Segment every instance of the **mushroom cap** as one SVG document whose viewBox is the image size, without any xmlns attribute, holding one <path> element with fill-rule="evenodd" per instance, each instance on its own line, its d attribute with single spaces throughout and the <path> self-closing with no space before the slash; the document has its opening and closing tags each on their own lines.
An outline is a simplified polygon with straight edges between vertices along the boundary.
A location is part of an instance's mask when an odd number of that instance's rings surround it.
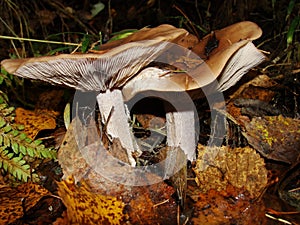
<svg viewBox="0 0 300 225">
<path fill-rule="evenodd" d="M 182 39 L 188 35 L 189 35 L 188 31 L 184 30 L 186 29 L 177 28 L 171 25 L 167 24 L 163 24 L 156 27 L 152 28 L 145 27 L 123 39 L 115 40 L 111 42 L 109 42 L 100 46 L 100 50 L 104 50 L 111 49 L 124 44 L 131 42 L 135 42 L 145 40 L 146 40 L 168 41 L 173 43 L 182 42 Z M 193 38 L 194 42 L 196 41 L 194 37 Z"/>
<path fill-rule="evenodd" d="M 219 40 L 218 47 L 211 51 L 210 57 L 214 54 L 223 50 L 227 48 L 233 44 L 238 42 L 242 40 L 250 40 L 250 41 L 258 39 L 262 34 L 262 31 L 260 27 L 256 24 L 250 21 L 243 21 L 231 25 L 219 30 L 217 30 L 207 35 L 198 42 L 192 49 L 192 51 L 199 55 L 200 57 L 205 58 L 205 56 L 206 58 L 205 47 L 214 35 L 218 42 Z"/>
<path fill-rule="evenodd" d="M 205 47 L 212 37 L 211 33 L 198 42 L 193 35 L 189 34 L 186 30 L 176 28 L 170 25 L 165 24 L 154 28 L 144 28 L 126 38 L 108 43 L 102 46 L 102 51 L 98 54 L 93 53 L 83 54 L 64 54 L 56 56 L 52 56 L 24 59 L 18 59 L 14 60 L 10 59 L 2 61 L 1 64 L 8 72 L 25 78 L 38 79 L 54 84 L 58 84 L 67 86 L 86 91 L 104 91 L 108 89 L 126 87 L 127 98 L 128 97 L 145 89 L 150 89 L 162 91 L 173 91 L 173 89 L 184 91 L 198 89 L 210 83 L 220 76 L 226 67 L 230 59 L 243 47 L 251 45 L 252 57 L 258 56 L 257 60 L 253 58 L 249 58 L 246 60 L 260 62 L 264 58 L 253 45 L 249 44 L 253 39 L 258 38 L 262 33 L 260 28 L 254 23 L 248 21 L 244 21 L 230 26 L 214 32 L 219 44 L 211 53 L 205 62 L 199 57 L 205 53 Z M 159 56 L 168 54 L 176 44 L 189 47 L 193 46 L 191 51 L 187 49 L 183 50 L 182 57 L 187 56 L 187 64 L 189 64 L 190 56 L 193 55 L 192 60 L 199 60 L 193 67 L 177 67 L 187 72 L 185 73 L 169 73 L 165 76 L 151 75 L 144 75 L 147 73 L 137 73 L 143 68 L 153 61 Z M 145 82 L 145 77 L 151 78 L 153 83 Z M 132 82 L 140 80 L 140 86 L 133 85 Z M 226 76 L 223 80 L 231 78 Z M 126 85 L 129 80 L 130 85 Z M 170 64 L 174 63 L 171 59 Z M 175 67 L 177 63 L 175 59 Z"/>
<path fill-rule="evenodd" d="M 191 91 L 208 86 L 208 85 L 218 78 L 218 87 L 210 88 L 209 92 L 217 89 L 223 91 L 231 87 L 249 70 L 260 63 L 265 60 L 265 56 L 253 45 L 251 41 L 257 39 L 262 35 L 262 31 L 258 25 L 249 21 L 243 21 L 213 32 L 207 35 L 197 43 L 192 41 L 195 45 L 191 48 L 193 53 L 195 53 L 197 57 L 189 55 L 189 59 L 185 63 L 177 65 L 180 70 L 185 71 L 185 73 L 176 73 L 155 68 L 147 68 L 141 72 L 126 84 L 123 88 L 124 99 L 128 100 L 140 92 L 147 91 L 171 91 L 175 92 L 182 91 Z M 205 49 L 211 38 L 215 38 L 218 42 L 218 46 L 212 50 L 208 57 Z M 185 66 L 193 64 L 196 59 L 200 62 L 194 67 Z M 185 36 L 182 40 L 189 38 L 191 36 Z M 195 93 L 190 92 L 195 97 Z M 176 42 L 180 45 L 180 41 Z M 188 61 L 192 59 L 191 63 Z"/>
<path fill-rule="evenodd" d="M 190 56 L 192 60 L 191 67 L 188 67 L 189 62 L 187 59 L 186 64 L 181 64 L 177 67 L 183 72 L 180 72 L 152 67 L 149 67 L 143 70 L 126 83 L 122 89 L 125 102 L 129 100 L 134 96 L 139 93 L 147 91 L 163 91 L 176 92 L 189 91 L 189 92 L 193 98 L 203 97 L 203 94 L 207 95 L 217 90 L 220 91 L 224 91 L 232 86 L 246 73 L 252 68 L 264 61 L 265 57 L 254 45 L 250 40 L 243 40 L 229 46 L 221 51 L 217 52 L 207 60 Z M 200 89 L 206 93 L 193 92 L 199 89 Z M 199 61 L 194 67 L 195 60 Z M 211 84 L 215 81 L 219 81 L 212 85 Z"/>
<path fill-rule="evenodd" d="M 8 72 L 15 75 L 26 78 L 42 80 L 53 84 L 57 84 L 75 88 L 84 91 L 104 91 L 111 88 L 118 88 L 122 86 L 143 67 L 150 63 L 158 55 L 169 47 L 169 42 L 175 42 L 179 40 L 184 43 L 184 37 L 188 36 L 188 32 L 183 29 L 179 29 L 167 24 L 163 24 L 155 28 L 144 28 L 126 38 L 118 40 L 102 45 L 101 50 L 95 53 L 81 54 L 63 54 L 55 56 L 47 56 L 34 58 L 20 59 L 9 59 L 1 61 L 1 65 Z"/>
<path fill-rule="evenodd" d="M 143 67 L 148 64 L 157 57 L 158 54 L 168 48 L 169 43 L 158 40 L 146 40 L 144 41 L 127 43 L 112 49 L 102 54 L 63 54 L 55 56 L 48 56 L 35 58 L 19 59 L 11 59 L 3 60 L 1 64 L 7 72 L 21 77 L 40 80 L 55 84 L 63 85 L 85 91 L 104 91 L 111 88 L 117 88 L 123 85 Z"/>
</svg>

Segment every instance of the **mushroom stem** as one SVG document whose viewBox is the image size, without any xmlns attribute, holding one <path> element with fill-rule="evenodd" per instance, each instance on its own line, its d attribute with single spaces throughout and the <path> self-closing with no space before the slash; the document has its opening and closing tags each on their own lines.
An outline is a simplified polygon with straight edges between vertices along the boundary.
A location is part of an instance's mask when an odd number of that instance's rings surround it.
<svg viewBox="0 0 300 225">
<path fill-rule="evenodd" d="M 187 157 L 187 159 L 192 161 L 195 160 L 196 145 L 197 141 L 196 137 L 195 128 L 196 123 L 195 119 L 195 115 L 193 110 L 190 110 L 186 111 L 168 112 L 166 115 L 167 138 L 167 140 L 168 146 L 179 147 L 183 150 Z"/>
<path fill-rule="evenodd" d="M 104 93 L 100 93 L 97 97 L 97 101 L 99 106 L 99 109 L 101 114 L 102 122 L 106 124 L 106 130 L 109 135 L 113 138 L 119 138 L 121 143 L 122 147 L 126 149 L 128 157 L 129 163 L 130 161 L 131 166 L 135 166 L 136 162 L 131 154 L 136 150 L 138 150 L 138 146 L 134 138 L 129 126 L 128 119 L 129 121 L 129 116 L 126 112 L 122 94 L 121 90 L 117 89 L 112 90 L 108 90 Z"/>
</svg>

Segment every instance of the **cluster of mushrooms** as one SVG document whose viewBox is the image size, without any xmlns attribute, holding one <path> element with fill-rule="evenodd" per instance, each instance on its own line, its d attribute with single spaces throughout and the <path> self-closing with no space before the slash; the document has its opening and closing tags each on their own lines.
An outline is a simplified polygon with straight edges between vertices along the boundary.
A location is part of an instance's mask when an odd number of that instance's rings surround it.
<svg viewBox="0 0 300 225">
<path fill-rule="evenodd" d="M 122 146 L 127 152 L 128 159 L 131 165 L 135 167 L 136 163 L 132 153 L 139 150 L 128 122 L 128 112 L 125 105 L 138 94 L 150 91 L 157 93 L 178 92 L 187 92 L 200 93 L 203 88 L 210 85 L 213 81 L 218 81 L 218 86 L 214 88 L 218 91 L 224 91 L 232 86 L 249 70 L 263 61 L 266 57 L 253 45 L 252 41 L 260 37 L 262 33 L 261 29 L 255 24 L 248 21 L 244 21 L 213 32 L 200 40 L 185 30 L 164 24 L 154 28 L 144 28 L 126 38 L 110 42 L 101 46 L 100 51 L 82 54 L 65 54 L 35 58 L 15 59 L 6 59 L 1 62 L 1 66 L 9 73 L 25 78 L 42 80 L 55 85 L 63 85 L 83 91 L 95 91 L 99 93 L 96 98 L 99 106 L 102 122 L 106 124 L 107 133 L 113 138 L 119 138 Z M 167 134 L 167 144 L 171 146 L 180 147 L 186 155 L 188 160 L 194 160 L 197 141 L 197 135 L 195 129 L 195 111 L 189 108 L 183 108 L 176 112 L 167 112 L 166 118 Z M 170 69 L 151 66 L 154 61 L 162 61 L 178 68 L 184 72 L 178 73 Z M 185 65 L 191 60 L 190 56 L 197 61 L 190 67 Z M 174 48 L 177 56 L 172 59 L 168 58 L 168 54 L 174 53 Z M 193 97 L 201 96 L 193 93 Z M 183 61 L 188 58 L 187 63 Z"/>
</svg>

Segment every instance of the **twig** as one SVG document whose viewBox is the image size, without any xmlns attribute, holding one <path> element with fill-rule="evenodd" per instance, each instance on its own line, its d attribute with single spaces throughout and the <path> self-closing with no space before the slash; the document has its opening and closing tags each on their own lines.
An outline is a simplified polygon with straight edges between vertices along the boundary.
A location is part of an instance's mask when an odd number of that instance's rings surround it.
<svg viewBox="0 0 300 225">
<path fill-rule="evenodd" d="M 269 42 L 283 35 L 286 35 L 288 31 L 287 31 L 280 33 L 271 38 L 265 40 L 259 44 L 258 43 L 257 48 L 259 48 L 263 45 L 264 45 Z M 300 31 L 300 30 L 295 30 L 295 33 Z"/>
<path fill-rule="evenodd" d="M 285 224 L 292 225 L 294 224 L 290 222 L 281 218 L 277 218 L 272 216 L 272 215 L 266 213 L 265 216 L 273 220 L 275 220 Z"/>
<path fill-rule="evenodd" d="M 64 45 L 79 46 L 80 44 L 81 43 L 77 44 L 79 43 L 62 42 L 46 40 L 42 40 L 27 38 L 14 37 L 10 36 L 6 36 L 0 35 L 0 39 L 16 40 L 23 41 L 37 42 L 41 43 L 54 44 L 60 44 Z"/>
<path fill-rule="evenodd" d="M 174 4 L 173 7 L 181 13 L 185 18 L 191 26 L 194 33 L 197 37 L 198 39 L 199 37 L 198 33 L 194 25 L 190 19 L 188 17 L 179 7 Z"/>
<path fill-rule="evenodd" d="M 154 205 L 153 204 L 153 208 L 156 208 L 158 206 L 166 203 L 169 202 L 169 199 L 167 199 L 163 201 Z"/>
</svg>

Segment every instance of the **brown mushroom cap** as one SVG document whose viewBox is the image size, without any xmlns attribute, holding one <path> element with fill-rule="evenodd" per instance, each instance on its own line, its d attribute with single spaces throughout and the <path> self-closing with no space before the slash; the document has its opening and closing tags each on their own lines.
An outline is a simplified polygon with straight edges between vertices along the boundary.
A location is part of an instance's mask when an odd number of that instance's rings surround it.
<svg viewBox="0 0 300 225">
<path fill-rule="evenodd" d="M 194 99 L 195 98 L 204 97 L 202 92 L 195 92 L 193 91 L 209 86 L 213 81 L 218 80 L 218 85 L 207 89 L 206 92 L 216 91 L 214 90 L 224 91 L 232 86 L 246 73 L 252 68 L 264 61 L 265 57 L 253 44 L 250 40 L 242 40 L 231 45 L 221 51 L 218 51 L 206 60 L 205 61 L 200 58 L 198 58 L 199 63 L 195 66 L 189 67 L 184 64 L 180 64 L 178 68 L 184 72 L 179 73 L 166 70 L 162 70 L 157 68 L 147 68 L 131 79 L 122 89 L 123 94 L 126 101 L 130 99 L 138 93 L 146 91 L 164 91 L 175 92 L 188 91 Z M 193 65 L 197 59 L 194 58 L 191 64 Z M 189 62 L 187 59 L 186 63 L 188 66 Z"/>
<path fill-rule="evenodd" d="M 86 91 L 104 91 L 110 88 L 117 88 L 122 86 L 129 79 L 137 73 L 140 69 L 148 64 L 157 57 L 158 54 L 168 48 L 169 43 L 158 40 L 148 40 L 144 41 L 128 43 L 112 49 L 103 54 L 63 54 L 56 56 L 48 56 L 35 58 L 21 59 L 9 59 L 1 61 L 1 66 L 3 66 L 7 72 L 21 77 L 40 80 L 55 84 L 63 85 Z"/>
<path fill-rule="evenodd" d="M 163 24 L 153 28 L 149 28 L 145 27 L 134 33 L 125 38 L 117 40 L 103 44 L 100 48 L 100 50 L 104 50 L 111 49 L 124 44 L 131 42 L 135 42 L 143 40 L 149 40 L 168 41 L 174 43 L 175 43 L 181 40 L 190 33 L 184 29 L 180 29 L 168 24 Z"/>
<path fill-rule="evenodd" d="M 205 58 L 205 56 L 206 58 L 205 47 L 211 39 L 215 34 L 215 38 L 219 41 L 218 46 L 218 47 L 213 50 L 210 55 L 210 56 L 225 49 L 233 44 L 238 42 L 242 40 L 250 40 L 250 41 L 258 39 L 262 34 L 262 31 L 260 27 L 256 24 L 252 22 L 248 21 L 244 21 L 242 22 L 236 23 L 222 29 L 218 30 L 215 31 L 210 34 L 207 35 L 196 44 L 192 49 L 192 51 L 199 55 L 200 57 Z"/>
<path fill-rule="evenodd" d="M 82 90 L 89 90 L 104 91 L 111 88 L 119 88 L 125 86 L 127 82 L 137 75 L 138 71 L 145 67 L 159 55 L 172 47 L 172 44 L 165 42 L 168 41 L 185 46 L 193 46 L 192 51 L 201 56 L 205 53 L 205 47 L 210 39 L 212 34 L 205 37 L 198 43 L 194 36 L 190 34 L 185 30 L 176 28 L 170 25 L 165 24 L 154 28 L 144 28 L 126 38 L 108 43 L 101 47 L 106 50 L 100 54 L 64 54 L 56 56 L 50 56 L 35 58 L 11 60 L 11 59 L 2 61 L 1 64 L 8 72 L 22 77 L 41 80 L 56 84 L 64 85 Z M 186 73 L 172 73 L 165 76 L 163 78 L 157 77 L 158 80 L 166 79 L 170 82 L 164 86 L 158 81 L 157 86 L 145 84 L 144 87 L 155 88 L 155 90 L 166 91 L 172 90 L 170 86 L 172 83 L 177 85 L 182 91 L 200 88 L 208 84 L 214 80 L 222 73 L 228 62 L 238 50 L 261 35 L 261 30 L 255 23 L 244 21 L 214 32 L 219 44 L 211 53 L 205 63 L 200 59 L 198 64 L 192 68 L 179 68 L 188 72 Z M 252 50 L 259 56 L 257 61 L 260 62 L 263 57 L 253 45 Z M 139 86 L 139 91 L 142 91 L 143 86 Z M 145 75 L 139 74 L 141 80 Z M 256 61 L 249 58 L 248 60 Z"/>
<path fill-rule="evenodd" d="M 154 28 L 144 28 L 126 38 L 108 43 L 102 46 L 102 51 L 96 53 L 80 54 L 63 54 L 56 56 L 48 56 L 35 58 L 21 59 L 11 59 L 3 60 L 1 64 L 9 73 L 26 78 L 42 80 L 54 84 L 64 85 L 82 90 L 87 90 L 104 91 L 110 88 L 122 86 L 143 67 L 150 63 L 159 54 L 169 47 L 167 42 L 175 42 L 184 38 L 189 33 L 185 30 L 176 28 L 170 25 L 165 24 Z"/>
</svg>

